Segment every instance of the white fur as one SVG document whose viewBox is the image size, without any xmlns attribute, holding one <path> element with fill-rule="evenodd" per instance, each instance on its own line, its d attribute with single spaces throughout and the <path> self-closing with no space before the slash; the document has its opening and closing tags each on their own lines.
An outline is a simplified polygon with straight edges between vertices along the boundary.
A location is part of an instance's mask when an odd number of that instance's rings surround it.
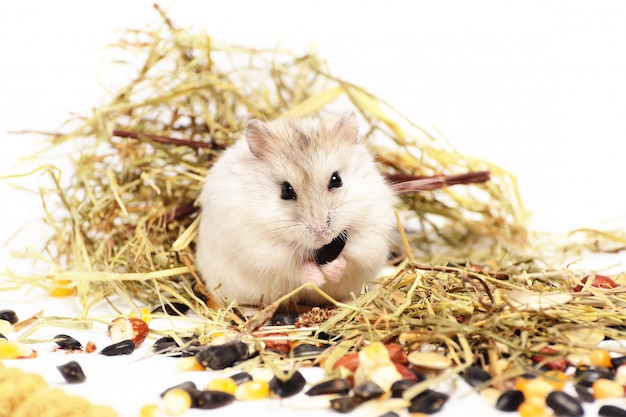
<svg viewBox="0 0 626 417">
<path fill-rule="evenodd" d="M 359 132 L 354 115 L 345 116 L 339 121 L 309 119 L 263 123 L 272 135 L 257 142 L 258 124 L 248 129 L 248 142 L 245 136 L 227 150 L 209 171 L 200 198 L 202 212 L 197 246 L 196 263 L 208 289 L 243 304 L 270 303 L 306 282 L 313 282 L 335 299 L 348 300 L 351 293 L 359 294 L 365 281 L 374 280 L 387 260 L 394 224 L 393 215 L 394 195 L 377 169 L 365 145 L 346 138 Z M 312 262 L 313 252 L 328 243 L 343 230 L 347 231 L 347 241 L 339 259 L 320 267 Z M 312 291 L 304 291 L 291 301 L 314 305 L 325 301 Z M 288 181 L 298 194 L 297 200 L 281 200 L 281 183 Z M 315 143 L 305 151 L 291 145 L 298 140 L 298 132 L 307 134 Z M 338 171 L 344 184 L 329 191 L 328 184 L 331 174 Z M 274 141 L 281 141 L 281 146 L 275 147 Z M 255 155 L 249 150 L 252 145 Z"/>
</svg>

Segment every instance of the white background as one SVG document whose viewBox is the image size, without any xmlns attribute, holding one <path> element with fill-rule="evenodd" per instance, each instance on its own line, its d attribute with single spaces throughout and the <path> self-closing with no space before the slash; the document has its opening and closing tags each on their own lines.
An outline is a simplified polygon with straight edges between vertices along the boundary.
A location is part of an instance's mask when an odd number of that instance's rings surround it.
<svg viewBox="0 0 626 417">
<path fill-rule="evenodd" d="M 422 127 L 432 131 L 439 130 L 459 151 L 495 162 L 518 176 L 525 205 L 533 213 L 531 229 L 565 232 L 577 227 L 613 228 L 626 225 L 625 159 L 626 119 L 626 5 L 621 1 L 530 1 L 520 2 L 498 1 L 379 2 L 367 1 L 181 1 L 161 4 L 178 26 L 205 28 L 213 38 L 230 43 L 271 47 L 278 45 L 302 52 L 314 46 L 334 73 L 382 97 Z M 7 1 L 0 3 L 0 175 L 27 171 L 33 164 L 14 164 L 37 149 L 39 135 L 13 135 L 6 132 L 26 129 L 57 130 L 70 111 L 88 115 L 90 108 L 108 101 L 104 89 L 122 85 L 125 80 L 112 77 L 109 62 L 100 62 L 106 45 L 116 39 L 116 29 L 144 26 L 159 19 L 150 2 L 113 0 L 99 2 L 61 1 Z M 0 269 L 18 266 L 8 257 L 9 250 L 39 245 L 44 235 L 38 220 L 43 215 L 37 194 L 15 189 L 14 185 L 35 188 L 44 180 L 39 175 L 0 183 L 0 245 L 26 223 L 30 226 L 0 249 Z"/>
</svg>

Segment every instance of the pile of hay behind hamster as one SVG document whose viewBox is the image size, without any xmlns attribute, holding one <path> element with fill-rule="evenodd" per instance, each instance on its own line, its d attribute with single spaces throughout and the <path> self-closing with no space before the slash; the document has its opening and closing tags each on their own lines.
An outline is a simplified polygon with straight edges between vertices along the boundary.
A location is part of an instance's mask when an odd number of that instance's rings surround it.
<svg viewBox="0 0 626 417">
<path fill-rule="evenodd" d="M 250 118 L 266 119 L 317 114 L 333 106 L 353 108 L 364 122 L 365 138 L 376 153 L 381 171 L 388 175 L 419 177 L 490 170 L 490 180 L 480 184 L 403 195 L 400 209 L 411 213 L 418 226 L 409 235 L 414 258 L 432 256 L 434 247 L 449 260 L 482 259 L 474 244 L 487 242 L 492 253 L 503 253 L 526 241 L 525 216 L 514 177 L 493 164 L 460 154 L 398 113 L 389 105 L 358 86 L 333 76 L 313 53 L 299 54 L 277 49 L 267 50 L 215 44 L 209 35 L 176 28 L 164 15 L 164 23 L 156 29 L 127 30 L 112 50 L 119 64 L 135 68 L 133 80 L 113 94 L 110 102 L 97 108 L 71 132 L 53 135 L 53 144 L 70 143 L 76 148 L 75 169 L 68 185 L 61 185 L 61 172 L 53 167 L 48 170 L 56 185 L 42 194 L 48 223 L 54 233 L 45 248 L 56 267 L 48 276 L 50 286 L 76 287 L 86 312 L 92 304 L 116 293 L 135 303 L 153 306 L 169 302 L 183 303 L 203 314 L 213 314 L 204 307 L 201 287 L 193 269 L 193 245 L 198 219 L 197 198 L 206 172 L 222 151 L 237 139 Z"/>
</svg>

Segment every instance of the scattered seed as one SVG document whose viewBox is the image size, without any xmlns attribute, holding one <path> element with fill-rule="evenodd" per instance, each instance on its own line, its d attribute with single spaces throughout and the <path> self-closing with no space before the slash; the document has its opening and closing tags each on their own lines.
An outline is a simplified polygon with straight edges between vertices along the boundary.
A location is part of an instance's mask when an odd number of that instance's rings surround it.
<svg viewBox="0 0 626 417">
<path fill-rule="evenodd" d="M 398 417 L 400 416 L 396 413 L 392 411 L 389 411 L 380 416 L 378 417 Z"/>
<path fill-rule="evenodd" d="M 595 399 L 618 398 L 624 396 L 624 388 L 619 384 L 611 379 L 599 378 L 592 383 L 592 389 L 593 395 Z"/>
<path fill-rule="evenodd" d="M 360 385 L 354 387 L 353 390 L 354 395 L 361 398 L 362 400 L 367 401 L 377 398 L 381 397 L 385 392 L 379 385 L 372 381 L 368 381 Z"/>
<path fill-rule="evenodd" d="M 409 408 L 409 413 L 420 413 L 431 414 L 441 410 L 443 406 L 449 397 L 447 394 L 438 392 L 430 389 L 429 388 L 412 399 Z"/>
<path fill-rule="evenodd" d="M 622 365 L 626 363 L 626 356 L 618 356 L 620 357 L 615 357 L 611 358 L 611 367 L 615 369 L 619 368 Z"/>
<path fill-rule="evenodd" d="M 348 396 L 344 397 L 334 398 L 330 400 L 330 405 L 332 409 L 341 413 L 348 413 L 352 411 L 364 401 L 358 397 Z"/>
<path fill-rule="evenodd" d="M 284 313 L 286 314 L 277 314 L 272 317 L 271 321 L 271 325 L 276 326 L 290 326 L 295 325 L 298 314 L 288 314 Z"/>
<path fill-rule="evenodd" d="M 604 405 L 599 409 L 598 414 L 601 417 L 626 417 L 626 410 L 616 406 L 610 405 Z"/>
<path fill-rule="evenodd" d="M 451 367 L 453 363 L 451 359 L 438 353 L 434 352 L 427 352 L 413 351 L 408 356 L 408 360 L 411 364 L 425 368 L 438 370 L 442 370 L 447 369 Z"/>
<path fill-rule="evenodd" d="M 546 398 L 546 404 L 559 416 L 576 417 L 580 417 L 584 415 L 584 411 L 580 401 L 563 391 L 552 391 Z"/>
<path fill-rule="evenodd" d="M 240 372 L 230 376 L 229 378 L 235 381 L 236 385 L 240 385 L 244 383 L 253 379 L 252 375 L 246 372 Z"/>
<path fill-rule="evenodd" d="M 583 402 L 592 403 L 596 400 L 595 399 L 593 395 L 586 386 L 579 384 L 574 384 L 574 388 L 577 394 L 579 399 Z"/>
<path fill-rule="evenodd" d="M 472 387 L 476 387 L 481 385 L 492 379 L 491 378 L 491 375 L 485 370 L 481 367 L 477 365 L 472 365 L 465 370 L 462 374 L 463 379 Z"/>
<path fill-rule="evenodd" d="M 594 382 L 595 381 L 600 378 L 612 380 L 614 377 L 613 373 L 607 370 L 604 370 L 600 368 L 580 367 L 575 372 L 573 378 L 577 383 L 586 387 L 591 387 Z"/>
<path fill-rule="evenodd" d="M 589 354 L 589 360 L 591 365 L 601 367 L 612 367 L 612 363 L 611 358 L 609 352 L 603 349 L 593 349 Z"/>
<path fill-rule="evenodd" d="M 197 393 L 197 394 L 193 399 L 193 407 L 200 409 L 213 409 L 222 407 L 230 404 L 235 401 L 235 396 L 232 394 L 227 392 L 210 390 L 204 390 Z"/>
<path fill-rule="evenodd" d="M 258 400 L 267 398 L 269 394 L 269 387 L 267 382 L 263 381 L 250 380 L 239 385 L 236 391 L 235 395 L 236 399 L 241 400 Z"/>
<path fill-rule="evenodd" d="M 521 391 L 517 390 L 509 390 L 501 394 L 496 401 L 495 408 L 501 411 L 507 412 L 511 412 L 516 411 L 519 407 L 524 401 L 524 395 Z"/>
<path fill-rule="evenodd" d="M 348 394 L 351 388 L 351 384 L 346 378 L 342 378 L 335 379 L 324 381 L 315 385 L 309 389 L 306 393 L 306 395 L 313 396 L 318 395 L 333 394 L 337 394 L 344 395 Z"/>
<path fill-rule="evenodd" d="M 82 350 L 82 345 L 79 341 L 68 335 L 63 334 L 59 334 L 54 337 L 55 342 L 61 349 L 66 350 Z"/>
<path fill-rule="evenodd" d="M 187 313 L 190 308 L 187 304 L 180 303 L 176 302 L 170 302 L 164 305 L 159 306 L 155 308 L 151 311 L 151 314 L 164 312 L 165 313 L 172 316 L 183 316 Z"/>
<path fill-rule="evenodd" d="M 199 390 L 194 382 L 190 381 L 186 381 L 176 385 L 168 388 L 159 395 L 162 397 L 169 391 L 173 389 L 181 389 L 188 392 L 193 397 Z"/>
<path fill-rule="evenodd" d="M 317 356 L 323 352 L 327 349 L 328 345 L 317 346 L 312 344 L 304 343 L 298 345 L 292 349 L 292 353 L 294 357 L 313 356 Z"/>
<path fill-rule="evenodd" d="M 216 391 L 225 392 L 230 394 L 234 394 L 237 388 L 238 383 L 232 378 L 215 378 L 208 383 L 205 389 L 211 391 Z"/>
<path fill-rule="evenodd" d="M 4 310 L 0 310 L 0 320 L 4 320 L 8 322 L 12 325 L 13 325 L 19 322 L 19 320 L 17 315 L 14 310 L 6 309 L 2 309 Z"/>
<path fill-rule="evenodd" d="M 75 361 L 71 361 L 63 365 L 57 366 L 57 368 L 61 373 L 65 380 L 69 383 L 80 383 L 86 381 L 86 376 L 83 371 L 80 365 Z"/>
<path fill-rule="evenodd" d="M 192 399 L 189 393 L 182 389 L 178 388 L 174 388 L 167 391 L 163 397 L 165 411 L 169 415 L 175 416 L 183 414 L 191 408 L 192 404 Z"/>
<path fill-rule="evenodd" d="M 404 391 L 409 388 L 413 386 L 418 383 L 416 381 L 408 380 L 400 380 L 393 383 L 390 390 L 391 392 L 391 396 L 394 398 L 402 398 Z"/>
<path fill-rule="evenodd" d="M 186 346 L 184 348 L 179 345 L 173 337 L 163 337 L 154 342 L 152 349 L 158 353 L 166 353 L 170 356 L 175 357 L 183 357 L 194 356 L 199 350 L 200 343 L 192 337 L 185 337 L 181 339 L 182 343 Z"/>
<path fill-rule="evenodd" d="M 110 356 L 127 355 L 132 353 L 135 349 L 135 343 L 131 340 L 122 340 L 121 342 L 115 343 L 104 348 L 99 353 L 106 356 Z"/>
<path fill-rule="evenodd" d="M 242 342 L 237 341 L 219 345 L 214 345 L 203 349 L 196 353 L 195 358 L 203 367 L 218 370 L 224 369 L 231 366 L 237 361 L 248 358 L 249 350 L 248 345 Z"/>
<path fill-rule="evenodd" d="M 306 384 L 306 380 L 299 371 L 295 371 L 289 379 L 285 380 L 280 379 L 275 376 L 269 383 L 270 390 L 280 397 L 290 397 L 298 393 L 303 389 Z"/>
</svg>

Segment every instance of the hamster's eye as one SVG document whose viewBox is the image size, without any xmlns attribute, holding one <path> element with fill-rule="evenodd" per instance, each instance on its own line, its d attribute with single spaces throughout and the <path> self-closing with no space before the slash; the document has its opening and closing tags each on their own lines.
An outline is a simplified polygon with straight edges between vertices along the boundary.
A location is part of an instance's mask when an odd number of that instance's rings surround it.
<svg viewBox="0 0 626 417">
<path fill-rule="evenodd" d="M 287 182 L 283 182 L 281 188 L 281 198 L 284 200 L 296 200 L 297 196 L 296 192 L 295 191 L 291 185 Z"/>
<path fill-rule="evenodd" d="M 342 180 L 338 173 L 339 172 L 334 172 L 331 176 L 328 187 L 329 190 L 334 188 L 338 188 L 342 186 Z"/>
</svg>

